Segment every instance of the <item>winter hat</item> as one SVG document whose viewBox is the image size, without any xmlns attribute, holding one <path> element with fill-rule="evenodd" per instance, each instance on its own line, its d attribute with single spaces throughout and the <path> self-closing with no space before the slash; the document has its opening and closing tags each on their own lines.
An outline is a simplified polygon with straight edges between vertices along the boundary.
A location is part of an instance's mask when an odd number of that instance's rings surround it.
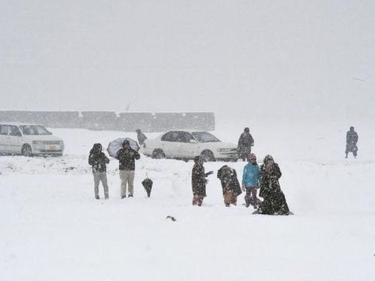
<svg viewBox="0 0 375 281">
<path fill-rule="evenodd" d="M 270 161 L 274 161 L 273 157 L 271 155 L 267 155 L 264 159 L 264 161 L 263 161 L 265 164 Z"/>
<path fill-rule="evenodd" d="M 122 144 L 122 146 L 124 146 L 128 145 L 129 147 L 130 143 L 128 140 L 124 140 Z"/>
<path fill-rule="evenodd" d="M 195 156 L 194 158 L 194 162 L 197 163 L 201 160 L 201 156 Z"/>
<path fill-rule="evenodd" d="M 256 162 L 257 159 L 255 154 L 254 153 L 250 153 L 247 158 L 249 162 L 250 161 L 255 160 Z"/>
<path fill-rule="evenodd" d="M 93 147 L 90 152 L 93 153 L 100 153 L 102 150 L 102 145 L 99 143 L 95 143 L 93 146 Z"/>
<path fill-rule="evenodd" d="M 249 131 L 250 131 L 248 127 L 245 127 L 244 132 L 249 133 Z"/>
</svg>

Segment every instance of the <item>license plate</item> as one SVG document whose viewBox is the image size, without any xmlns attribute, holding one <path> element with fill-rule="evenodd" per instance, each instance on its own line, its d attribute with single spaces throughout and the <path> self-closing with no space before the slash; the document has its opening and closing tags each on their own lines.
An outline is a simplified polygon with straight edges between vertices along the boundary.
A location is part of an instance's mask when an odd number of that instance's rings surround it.
<svg viewBox="0 0 375 281">
<path fill-rule="evenodd" d="M 57 146 L 55 145 L 50 145 L 49 148 L 49 150 L 57 150 Z"/>
</svg>

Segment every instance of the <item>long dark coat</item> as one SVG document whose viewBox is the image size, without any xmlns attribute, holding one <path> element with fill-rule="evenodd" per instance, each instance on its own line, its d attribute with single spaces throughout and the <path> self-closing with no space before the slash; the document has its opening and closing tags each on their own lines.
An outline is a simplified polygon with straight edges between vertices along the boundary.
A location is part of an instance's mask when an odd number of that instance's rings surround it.
<svg viewBox="0 0 375 281">
<path fill-rule="evenodd" d="M 240 136 L 238 143 L 237 152 L 239 157 L 245 159 L 251 151 L 251 146 L 255 145 L 254 144 L 254 140 L 252 136 L 249 132 L 243 132 Z"/>
<path fill-rule="evenodd" d="M 205 171 L 204 166 L 200 163 L 195 163 L 192 170 L 192 187 L 193 195 L 196 195 L 205 197 L 206 195 L 206 183 L 207 183 Z"/>
<path fill-rule="evenodd" d="M 347 132 L 346 139 L 346 154 L 350 153 L 348 152 L 353 152 L 355 156 L 356 156 L 358 149 L 357 145 L 358 139 L 358 134 L 353 130 L 351 130 Z"/>
<path fill-rule="evenodd" d="M 265 198 L 260 207 L 260 209 L 262 214 L 267 214 L 271 215 L 276 214 L 289 214 L 289 209 L 286 201 L 285 196 L 280 187 L 279 180 L 282 175 L 281 171 L 277 163 L 274 163 L 268 170 L 264 164 L 260 167 L 260 192 L 259 196 Z"/>
</svg>

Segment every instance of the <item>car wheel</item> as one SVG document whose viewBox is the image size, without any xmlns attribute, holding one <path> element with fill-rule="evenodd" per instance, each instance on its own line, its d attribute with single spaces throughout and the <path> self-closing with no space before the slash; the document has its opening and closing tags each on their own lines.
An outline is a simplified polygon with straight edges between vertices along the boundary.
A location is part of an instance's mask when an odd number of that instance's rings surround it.
<svg viewBox="0 0 375 281">
<path fill-rule="evenodd" d="M 32 150 L 30 146 L 31 145 L 26 144 L 24 146 L 23 144 L 22 151 L 22 155 L 26 156 L 27 157 L 28 157 L 32 155 Z"/>
<path fill-rule="evenodd" d="M 213 153 L 211 152 L 213 151 L 207 150 L 206 150 L 202 152 L 201 155 L 204 161 L 206 162 L 211 161 L 215 161 L 215 158 Z"/>
<path fill-rule="evenodd" d="M 157 151 L 156 149 L 153 153 L 153 158 L 156 159 L 164 159 L 165 157 L 165 155 L 163 151 L 159 149 Z"/>
</svg>

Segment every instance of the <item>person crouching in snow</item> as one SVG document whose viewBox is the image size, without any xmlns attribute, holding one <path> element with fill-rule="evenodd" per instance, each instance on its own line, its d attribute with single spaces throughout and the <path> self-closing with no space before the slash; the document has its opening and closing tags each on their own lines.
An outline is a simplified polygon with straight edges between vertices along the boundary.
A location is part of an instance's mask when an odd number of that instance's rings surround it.
<svg viewBox="0 0 375 281">
<path fill-rule="evenodd" d="M 109 162 L 109 160 L 106 156 L 102 151 L 102 145 L 99 143 L 95 143 L 90 151 L 88 161 L 89 165 L 91 165 L 94 178 L 94 189 L 95 197 L 96 199 L 100 199 L 99 194 L 99 184 L 101 180 L 104 189 L 105 199 L 109 199 L 109 193 L 106 172 L 106 166 Z"/>
<path fill-rule="evenodd" d="M 192 204 L 195 205 L 201 206 L 203 202 L 204 197 L 206 197 L 206 187 L 207 181 L 206 177 L 214 172 L 211 171 L 205 174 L 205 170 L 203 164 L 203 158 L 200 156 L 196 156 L 194 159 L 194 163 L 195 163 L 192 169 L 192 187 L 193 195 Z"/>
<path fill-rule="evenodd" d="M 257 160 L 256 156 L 254 153 L 250 153 L 247 158 L 248 162 L 245 166 L 243 170 L 242 185 L 242 191 L 246 191 L 245 200 L 246 207 L 249 207 L 251 205 L 255 208 L 257 208 L 261 202 L 259 198 L 257 198 L 257 190 L 259 187 L 259 176 L 260 170 L 259 165 L 258 165 L 256 160 Z"/>
<path fill-rule="evenodd" d="M 285 196 L 280 187 L 279 180 L 282 174 L 278 165 L 274 160 L 271 155 L 267 155 L 264 159 L 263 163 L 260 168 L 260 192 L 259 196 L 264 198 L 264 200 L 261 204 L 259 209 L 256 212 L 260 214 L 273 215 L 287 215 L 291 214 L 285 198 Z"/>
<path fill-rule="evenodd" d="M 219 169 L 217 173 L 217 177 L 220 179 L 221 183 L 225 206 L 229 208 L 230 204 L 236 205 L 237 203 L 237 197 L 242 193 L 240 185 L 237 176 L 236 170 L 226 165 L 224 165 Z"/>
</svg>

